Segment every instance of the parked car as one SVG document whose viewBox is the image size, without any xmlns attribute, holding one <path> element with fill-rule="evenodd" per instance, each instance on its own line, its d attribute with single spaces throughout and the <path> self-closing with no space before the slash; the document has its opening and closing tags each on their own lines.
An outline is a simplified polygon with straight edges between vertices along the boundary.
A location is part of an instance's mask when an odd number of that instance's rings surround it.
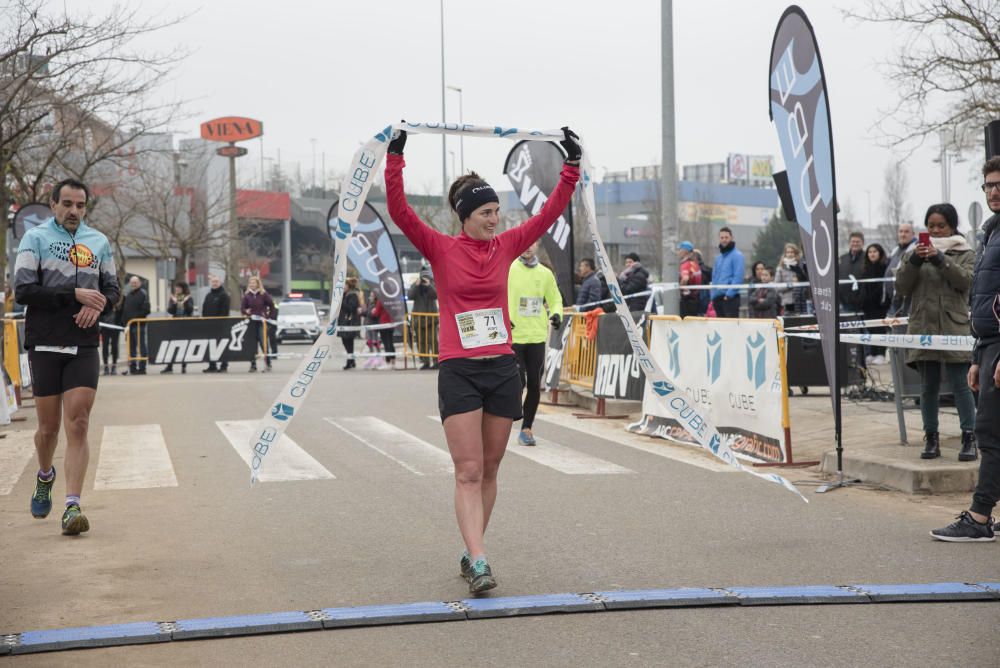
<svg viewBox="0 0 1000 668">
<path fill-rule="evenodd" d="M 279 344 L 287 341 L 298 340 L 316 341 L 321 333 L 322 325 L 318 308 L 313 300 L 290 298 L 278 303 L 277 330 L 277 338 Z"/>
</svg>

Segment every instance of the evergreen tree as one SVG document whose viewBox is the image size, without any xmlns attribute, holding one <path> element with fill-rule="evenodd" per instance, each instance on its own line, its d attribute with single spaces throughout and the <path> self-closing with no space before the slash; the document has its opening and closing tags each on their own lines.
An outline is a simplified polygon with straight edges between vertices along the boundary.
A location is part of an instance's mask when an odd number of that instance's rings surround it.
<svg viewBox="0 0 1000 668">
<path fill-rule="evenodd" d="M 798 223 L 787 220 L 780 208 L 772 216 L 765 228 L 759 232 L 754 242 L 752 262 L 759 260 L 772 267 L 777 263 L 783 254 L 785 243 L 793 243 L 801 247 L 801 240 Z"/>
</svg>

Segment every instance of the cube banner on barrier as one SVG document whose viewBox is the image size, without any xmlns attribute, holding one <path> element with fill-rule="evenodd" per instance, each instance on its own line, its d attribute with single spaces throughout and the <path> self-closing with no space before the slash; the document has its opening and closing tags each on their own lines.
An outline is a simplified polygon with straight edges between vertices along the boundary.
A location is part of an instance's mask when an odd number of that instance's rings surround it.
<svg viewBox="0 0 1000 668">
<path fill-rule="evenodd" d="M 791 460 L 784 441 L 783 393 L 776 323 L 768 320 L 700 319 L 668 320 L 654 317 L 651 321 L 651 354 L 673 379 L 678 388 L 694 403 L 703 407 L 723 440 L 737 457 L 754 462 L 785 463 Z M 643 418 L 628 427 L 630 431 L 697 446 L 697 441 L 670 413 L 655 392 L 646 391 L 643 397 Z"/>
</svg>

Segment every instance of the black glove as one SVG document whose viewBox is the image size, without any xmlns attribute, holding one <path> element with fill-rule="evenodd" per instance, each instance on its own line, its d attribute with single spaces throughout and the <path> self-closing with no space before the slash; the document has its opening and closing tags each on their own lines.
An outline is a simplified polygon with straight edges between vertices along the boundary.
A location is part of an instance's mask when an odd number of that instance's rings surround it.
<svg viewBox="0 0 1000 668">
<path fill-rule="evenodd" d="M 565 138 L 558 143 L 564 148 L 567 153 L 566 161 L 571 162 L 580 160 L 582 156 L 582 148 L 577 141 L 580 138 L 575 133 L 566 126 L 562 128 Z"/>
<path fill-rule="evenodd" d="M 551 324 L 554 329 L 558 329 L 561 325 L 562 320 L 560 314 L 554 312 L 549 319 Z"/>
<path fill-rule="evenodd" d="M 398 136 L 394 139 L 390 141 L 388 148 L 388 153 L 402 156 L 407 137 L 407 132 L 404 130 L 400 130 Z"/>
<path fill-rule="evenodd" d="M 921 266 L 924 262 L 926 260 L 915 252 L 911 254 L 909 261 L 912 264 L 916 266 Z"/>
</svg>

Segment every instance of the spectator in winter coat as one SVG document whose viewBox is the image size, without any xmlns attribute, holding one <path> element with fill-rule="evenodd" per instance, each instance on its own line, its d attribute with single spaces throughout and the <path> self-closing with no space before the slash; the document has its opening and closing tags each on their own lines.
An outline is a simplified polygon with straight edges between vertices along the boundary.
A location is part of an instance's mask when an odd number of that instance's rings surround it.
<svg viewBox="0 0 1000 668">
<path fill-rule="evenodd" d="M 410 288 L 408 294 L 409 299 L 413 302 L 411 318 L 411 324 L 421 362 L 420 370 L 437 368 L 438 340 L 438 318 L 431 315 L 438 313 L 437 294 L 429 267 L 425 266 L 420 271 L 418 280 Z"/>
<path fill-rule="evenodd" d="M 266 367 L 264 372 L 270 372 L 272 367 L 269 345 L 265 340 L 265 331 L 266 319 L 274 319 L 276 315 L 276 309 L 272 296 L 262 288 L 260 280 L 257 276 L 251 276 L 248 281 L 247 289 L 244 293 L 241 302 L 241 311 L 244 316 L 254 318 L 251 322 L 251 327 L 256 328 L 259 348 L 263 350 Z M 250 364 L 249 372 L 257 372 L 256 357 Z"/>
<path fill-rule="evenodd" d="M 713 284 L 720 285 L 737 285 L 743 282 L 745 263 L 742 253 L 737 249 L 730 227 L 722 227 L 719 234 L 719 248 L 720 254 L 716 261 L 713 271 Z M 738 318 L 740 307 L 740 291 L 736 288 L 716 288 L 711 290 L 711 297 L 715 311 L 718 317 L 727 318 Z"/>
<path fill-rule="evenodd" d="M 780 298 L 776 290 L 772 287 L 761 287 L 750 291 L 749 296 L 748 310 L 751 318 L 773 319 L 779 316 Z M 757 283 L 761 285 L 769 284 L 773 281 L 770 267 L 763 266 L 759 271 L 757 275 L 759 279 Z"/>
<path fill-rule="evenodd" d="M 177 282 L 174 286 L 174 291 L 170 298 L 170 302 L 168 306 L 168 314 L 175 318 L 180 317 L 192 317 L 194 310 L 193 301 L 188 284 L 184 282 Z M 165 368 L 161 370 L 161 374 L 173 373 L 173 362 L 167 364 Z M 182 370 L 182 374 L 186 372 L 186 363 L 182 362 L 181 366 Z"/>
<path fill-rule="evenodd" d="M 223 285 L 221 277 L 214 275 L 209 275 L 209 281 L 210 291 L 206 293 L 200 315 L 204 317 L 228 317 L 230 313 L 230 297 Z M 218 368 L 215 361 L 210 361 L 207 369 L 203 370 L 204 373 L 227 372 L 228 368 L 228 361 L 220 361 Z"/>
<path fill-rule="evenodd" d="M 864 253 L 864 235 L 859 232 L 851 232 L 849 243 L 849 251 L 839 259 L 839 277 L 842 282 L 851 278 L 860 279 L 863 273 Z M 838 294 L 842 312 L 857 312 L 861 310 L 861 299 L 860 286 L 856 286 L 849 283 L 838 285 Z"/>
<path fill-rule="evenodd" d="M 647 291 L 649 282 L 649 271 L 641 265 L 639 255 L 633 252 L 625 255 L 625 269 L 619 274 L 618 279 L 622 294 L 626 296 Z M 624 300 L 630 311 L 644 311 L 649 296 L 642 296 Z"/>
<path fill-rule="evenodd" d="M 796 244 L 788 243 L 784 247 L 783 254 L 776 269 L 775 282 L 781 284 L 785 283 L 808 282 L 808 272 L 800 250 Z M 777 289 L 777 293 L 780 297 L 783 315 L 806 314 L 808 309 L 807 304 L 808 287 L 782 287 Z"/>
<path fill-rule="evenodd" d="M 582 280 L 575 303 L 578 311 L 587 311 L 599 309 L 601 306 L 593 303 L 601 300 L 602 288 L 600 277 L 596 274 L 596 265 L 593 259 L 589 258 L 584 258 L 578 264 L 578 274 Z M 591 304 L 588 306 L 582 306 L 585 304 Z"/>
<path fill-rule="evenodd" d="M 972 250 L 958 231 L 958 213 L 950 203 L 931 205 L 925 216 L 925 225 L 929 231 L 931 244 L 917 246 L 903 256 L 897 275 L 896 292 L 912 301 L 907 333 L 927 335 L 970 335 L 969 302 L 975 258 Z M 907 363 L 918 368 L 921 374 L 922 386 L 920 406 L 925 436 L 925 448 L 920 458 L 931 459 L 940 456 L 938 425 L 938 407 L 942 367 L 951 384 L 962 431 L 962 449 L 959 455 L 960 460 L 976 459 L 976 439 L 975 432 L 976 408 L 967 379 L 970 363 L 970 353 L 961 351 L 914 349 L 907 351 Z"/>
<path fill-rule="evenodd" d="M 871 320 L 884 319 L 889 306 L 890 300 L 884 282 L 868 282 L 859 284 L 861 296 L 861 306 L 865 320 Z M 867 247 L 862 272 L 862 279 L 879 279 L 884 277 L 887 269 L 888 261 L 885 250 L 880 244 L 872 244 Z M 869 346 L 866 358 L 866 364 L 885 364 L 885 347 L 879 346 Z M 881 334 L 887 331 L 886 327 L 875 326 L 866 328 L 869 334 Z"/>
<path fill-rule="evenodd" d="M 906 222 L 899 225 L 897 232 L 897 245 L 890 254 L 886 276 L 895 277 L 900 263 L 904 254 L 915 247 L 917 240 L 911 223 Z M 900 318 L 908 316 L 910 305 L 909 300 L 896 294 L 894 284 L 886 281 L 885 285 L 890 301 L 890 306 L 886 315 L 891 318 Z"/>
<path fill-rule="evenodd" d="M 693 244 L 688 241 L 682 241 L 678 247 L 679 271 L 679 282 L 681 286 L 692 285 L 700 285 L 704 282 L 699 259 L 695 254 Z M 680 296 L 680 316 L 698 316 L 703 314 L 701 303 L 701 296 L 707 290 L 686 290 L 682 288 Z"/>
<path fill-rule="evenodd" d="M 337 334 L 342 340 L 347 356 L 344 370 L 348 370 L 356 367 L 356 361 L 354 357 L 354 347 L 355 339 L 359 337 L 359 331 L 355 329 L 344 331 L 339 327 L 359 327 L 361 323 L 361 316 L 364 310 L 363 298 L 359 290 L 359 280 L 355 277 L 350 277 L 345 280 L 345 291 L 338 318 L 338 327 Z"/>
<path fill-rule="evenodd" d="M 377 330 L 381 340 L 382 346 L 386 354 L 385 361 L 387 368 L 392 368 L 395 361 L 395 356 L 394 337 L 395 329 L 387 327 Z M 371 314 L 376 323 L 382 325 L 386 325 L 393 322 L 392 315 L 380 300 L 375 296 Z"/>
<path fill-rule="evenodd" d="M 130 320 L 146 318 L 151 310 L 148 295 L 142 287 L 141 278 L 133 275 L 129 280 L 130 291 L 125 296 L 122 308 L 122 321 L 127 324 Z M 129 362 L 129 373 L 135 375 L 144 375 L 146 371 L 146 359 L 148 355 L 145 327 L 140 327 L 138 323 L 128 324 Z"/>
</svg>

